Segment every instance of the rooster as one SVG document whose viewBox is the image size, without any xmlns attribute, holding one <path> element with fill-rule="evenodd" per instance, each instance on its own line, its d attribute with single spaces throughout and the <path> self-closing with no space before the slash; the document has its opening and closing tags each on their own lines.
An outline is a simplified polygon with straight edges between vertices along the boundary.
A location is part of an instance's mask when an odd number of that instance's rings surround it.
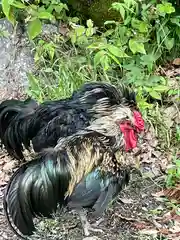
<svg viewBox="0 0 180 240">
<path fill-rule="evenodd" d="M 52 217 L 52 213 L 56 211 L 58 205 L 62 208 L 65 206 L 78 212 L 81 220 L 85 235 L 89 235 L 91 231 L 100 231 L 101 229 L 94 229 L 87 220 L 84 210 L 92 209 L 94 215 L 99 216 L 104 212 L 108 205 L 129 182 L 129 176 L 132 165 L 128 162 L 124 153 L 136 147 L 139 133 L 144 130 L 144 122 L 139 112 L 128 106 L 121 105 L 117 106 L 109 107 L 109 102 L 104 98 L 103 110 L 108 110 L 107 116 L 100 117 L 91 122 L 91 124 L 83 130 L 81 130 L 70 136 L 59 139 L 57 145 L 53 148 L 48 148 L 37 154 L 35 159 L 22 165 L 13 175 L 9 181 L 4 196 L 4 206 L 5 214 L 12 229 L 17 235 L 23 237 L 32 235 L 35 230 L 33 219 L 38 216 Z M 117 150 L 120 157 L 116 157 Z"/>
<path fill-rule="evenodd" d="M 74 92 L 70 98 L 61 100 L 45 102 L 39 105 L 33 100 L 29 101 L 7 100 L 0 104 L 0 136 L 1 142 L 5 147 L 8 153 L 13 157 L 20 159 L 24 158 L 23 152 L 24 148 L 29 150 L 31 141 L 35 152 L 39 152 L 46 147 L 54 147 L 60 137 L 65 137 L 71 135 L 79 130 L 89 126 L 91 121 L 97 118 L 100 115 L 94 110 L 94 106 L 99 104 L 100 100 L 103 98 L 107 98 L 110 106 L 122 103 L 135 104 L 135 97 L 134 92 L 130 92 L 128 88 L 122 86 L 118 89 L 112 85 L 105 83 L 96 82 L 92 83 L 85 83 L 79 90 Z M 106 114 L 106 111 L 101 114 Z"/>
</svg>

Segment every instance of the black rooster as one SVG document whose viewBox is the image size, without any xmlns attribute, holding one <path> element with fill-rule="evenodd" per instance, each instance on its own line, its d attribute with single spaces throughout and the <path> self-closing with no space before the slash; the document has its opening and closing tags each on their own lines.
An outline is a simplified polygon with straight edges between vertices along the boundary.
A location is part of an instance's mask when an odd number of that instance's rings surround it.
<svg viewBox="0 0 180 240">
<path fill-rule="evenodd" d="M 31 141 L 35 152 L 40 152 L 43 148 L 56 146 L 59 137 L 66 137 L 85 127 L 89 126 L 90 122 L 99 115 L 94 109 L 94 106 L 97 105 L 102 98 L 107 98 L 110 106 L 122 103 L 135 103 L 135 96 L 133 92 L 132 93 L 125 87 L 118 88 L 106 83 L 95 82 L 85 84 L 69 98 L 61 100 L 45 102 L 39 105 L 34 101 L 30 101 L 6 100 L 0 104 L 0 135 L 1 143 L 3 144 L 10 155 L 18 159 L 24 159 L 23 153 L 24 147 L 29 150 Z M 101 112 L 102 114 L 106 114 L 106 112 Z"/>
<path fill-rule="evenodd" d="M 107 107 L 109 115 L 99 118 L 92 122 L 90 126 L 68 137 L 60 139 L 55 147 L 46 149 L 39 153 L 35 159 L 22 165 L 14 174 L 11 178 L 7 186 L 4 197 L 4 207 L 6 216 L 10 225 L 15 233 L 20 236 L 31 235 L 35 229 L 33 218 L 39 216 L 51 217 L 53 212 L 56 211 L 58 203 L 60 207 L 67 206 L 72 209 L 74 209 L 79 213 L 84 230 L 85 235 L 89 235 L 89 231 L 98 231 L 101 229 L 95 229 L 89 224 L 83 211 L 84 208 L 93 208 L 94 214 L 99 215 L 107 208 L 108 203 L 114 199 L 120 191 L 129 182 L 129 168 L 131 165 L 127 161 L 123 152 L 136 147 L 138 134 L 144 129 L 144 123 L 139 112 L 135 111 L 126 106 L 111 107 L 111 112 L 108 105 Z M 121 151 L 121 158 L 116 158 L 116 151 Z M 13 227 L 13 223 L 19 229 L 17 230 Z M 106 109 L 106 101 L 104 105 L 104 110 Z"/>
</svg>

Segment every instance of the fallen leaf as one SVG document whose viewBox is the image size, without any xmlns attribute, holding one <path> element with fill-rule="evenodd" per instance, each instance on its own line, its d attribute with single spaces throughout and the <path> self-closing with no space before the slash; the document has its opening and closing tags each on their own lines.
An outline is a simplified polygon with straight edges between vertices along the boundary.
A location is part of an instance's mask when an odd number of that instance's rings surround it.
<svg viewBox="0 0 180 240">
<path fill-rule="evenodd" d="M 178 66 L 180 66 L 180 58 L 177 58 L 173 60 L 172 64 Z"/>
<path fill-rule="evenodd" d="M 140 233 L 146 235 L 152 235 L 156 237 L 158 233 L 158 230 L 154 229 L 144 229 L 139 232 Z"/>
<path fill-rule="evenodd" d="M 133 226 L 137 229 L 141 230 L 142 229 L 146 229 L 151 227 L 148 223 L 144 222 L 134 222 L 136 223 L 132 223 L 132 227 Z"/>
<path fill-rule="evenodd" d="M 160 191 L 156 193 L 152 193 L 151 195 L 155 197 L 158 197 L 165 196 L 164 191 L 163 189 L 162 191 Z"/>
<path fill-rule="evenodd" d="M 131 199 L 123 198 L 119 198 L 119 200 L 125 204 L 132 204 L 133 202 L 133 200 Z"/>
<path fill-rule="evenodd" d="M 175 187 L 164 190 L 164 195 L 168 197 L 168 198 L 172 200 L 172 199 L 178 201 L 179 204 L 180 202 L 180 184 L 177 184 Z"/>
<path fill-rule="evenodd" d="M 164 235 L 168 235 L 169 234 L 169 230 L 166 228 L 162 228 L 158 229 L 160 233 Z"/>
</svg>

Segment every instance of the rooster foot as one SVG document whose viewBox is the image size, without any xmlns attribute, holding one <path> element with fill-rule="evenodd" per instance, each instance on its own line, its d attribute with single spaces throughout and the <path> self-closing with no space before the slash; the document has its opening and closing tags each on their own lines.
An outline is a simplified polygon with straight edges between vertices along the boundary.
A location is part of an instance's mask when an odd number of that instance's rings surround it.
<svg viewBox="0 0 180 240">
<path fill-rule="evenodd" d="M 100 218 L 100 219 L 95 222 L 96 223 L 91 224 L 91 226 L 96 227 L 100 225 L 102 221 L 103 223 L 104 219 L 105 218 Z"/>
<path fill-rule="evenodd" d="M 94 228 L 95 224 L 97 226 L 98 224 L 96 223 L 91 225 L 88 221 L 86 215 L 86 213 L 82 211 L 80 211 L 79 214 L 81 221 L 84 232 L 85 237 L 86 236 L 89 236 L 90 235 L 90 231 L 94 232 L 98 232 L 103 233 L 103 230 L 98 228 Z"/>
<path fill-rule="evenodd" d="M 91 235 L 90 234 L 90 230 L 92 232 L 98 232 L 103 233 L 103 230 L 98 228 L 94 228 L 93 225 L 91 225 L 88 221 L 83 227 L 84 231 L 84 235 L 87 236 Z"/>
</svg>

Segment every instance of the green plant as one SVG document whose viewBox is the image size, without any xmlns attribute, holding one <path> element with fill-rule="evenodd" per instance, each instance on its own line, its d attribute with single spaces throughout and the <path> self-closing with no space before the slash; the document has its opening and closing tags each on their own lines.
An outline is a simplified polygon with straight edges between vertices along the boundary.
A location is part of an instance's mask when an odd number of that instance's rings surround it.
<svg viewBox="0 0 180 240">
<path fill-rule="evenodd" d="M 180 182 L 180 159 L 178 159 L 175 157 L 173 161 L 173 164 L 172 165 L 167 171 L 166 186 L 169 187 L 175 186 L 176 184 Z"/>
<path fill-rule="evenodd" d="M 28 33 L 29 37 L 31 40 L 33 39 L 41 33 L 42 29 L 42 20 L 50 21 L 54 23 L 56 19 L 65 19 L 66 17 L 65 11 L 69 9 L 68 8 L 66 4 L 62 4 L 60 0 L 54 0 L 52 1 L 48 0 L 44 0 L 42 5 L 39 5 L 40 1 L 38 0 L 34 1 L 33 4 L 27 4 L 22 0 L 2 0 L 2 8 L 5 15 L 10 22 L 14 25 L 16 21 L 16 18 L 20 12 L 21 17 L 19 18 L 24 19 L 25 23 L 28 23 Z"/>
<path fill-rule="evenodd" d="M 17 12 L 25 18 L 25 21 L 28 25 L 28 33 L 31 40 L 34 39 L 35 47 L 35 55 L 34 56 L 35 62 L 39 68 L 39 74 L 35 76 L 38 82 L 46 82 L 36 86 L 38 88 L 42 87 L 45 94 L 41 93 L 39 99 L 51 98 L 55 98 L 55 93 L 57 93 L 56 97 L 69 95 L 73 90 L 61 91 L 48 86 L 51 83 L 54 87 L 59 83 L 61 87 L 68 83 L 64 81 L 70 82 L 70 88 L 88 80 L 97 80 L 102 79 L 118 85 L 119 81 L 123 81 L 131 85 L 136 89 L 138 103 L 142 111 L 146 111 L 153 108 L 153 104 L 148 103 L 149 97 L 162 101 L 162 94 L 167 93 L 170 95 L 177 94 L 168 85 L 168 80 L 160 76 L 155 75 L 154 72 L 159 61 L 164 61 L 164 57 L 174 51 L 179 51 L 180 16 L 176 12 L 175 7 L 168 1 L 162 1 L 159 5 L 154 1 L 146 1 L 124 0 L 120 2 L 113 2 L 111 9 L 119 13 L 119 21 L 107 20 L 104 24 L 105 30 L 101 32 L 94 24 L 91 19 L 86 20 L 86 25 L 79 24 L 80 19 L 76 17 L 67 17 L 66 12 L 68 9 L 67 5 L 58 0 L 45 0 L 41 1 L 37 0 L 30 4 L 25 3 L 23 0 L 3 0 L 2 3 L 4 13 L 9 20 L 14 23 L 16 19 Z M 61 36 L 57 35 L 47 40 L 38 37 L 44 20 L 54 22 L 57 20 L 62 20 L 67 23 L 68 32 L 66 36 Z M 58 75 L 64 76 L 61 81 L 62 85 L 60 84 Z M 83 59 L 80 65 L 76 59 Z M 35 92 L 37 98 L 37 89 Z M 49 83 L 46 78 L 50 79 Z"/>
<path fill-rule="evenodd" d="M 179 143 L 180 141 L 180 125 L 177 125 L 176 128 L 176 138 Z"/>
</svg>

